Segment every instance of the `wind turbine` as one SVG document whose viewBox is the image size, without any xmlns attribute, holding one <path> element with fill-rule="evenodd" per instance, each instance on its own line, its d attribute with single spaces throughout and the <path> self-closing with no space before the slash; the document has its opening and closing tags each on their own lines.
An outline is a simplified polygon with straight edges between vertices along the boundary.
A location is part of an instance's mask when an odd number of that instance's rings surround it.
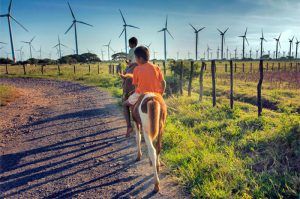
<svg viewBox="0 0 300 199">
<path fill-rule="evenodd" d="M 58 34 L 58 44 L 57 44 L 52 48 L 57 48 L 57 53 L 60 59 L 61 57 L 62 59 L 62 55 L 61 46 L 68 48 L 67 47 L 67 46 L 61 43 L 59 36 Z"/>
<path fill-rule="evenodd" d="M 289 41 L 290 44 L 289 53 L 290 58 L 292 55 L 292 46 L 294 38 L 294 35 L 291 40 L 290 38 Z"/>
<path fill-rule="evenodd" d="M 108 60 L 110 60 L 110 49 L 111 39 L 108 44 L 107 44 L 103 46 L 107 47 L 108 51 Z"/>
<path fill-rule="evenodd" d="M 207 44 L 207 58 L 209 61 L 209 54 L 210 50 L 213 50 L 211 49 L 210 48 Z"/>
<path fill-rule="evenodd" d="M 278 38 L 274 38 L 274 39 L 276 42 L 276 59 L 278 59 L 278 46 L 282 47 L 281 46 L 280 42 L 281 32 Z"/>
<path fill-rule="evenodd" d="M 227 45 L 226 55 L 226 59 L 228 59 L 229 49 Z"/>
<path fill-rule="evenodd" d="M 124 25 L 123 23 L 123 29 L 120 35 L 119 34 L 119 38 L 121 37 L 124 32 L 125 40 L 125 49 L 126 55 L 128 51 L 127 42 L 127 27 L 135 28 L 137 29 L 141 29 L 137 27 L 132 25 L 127 24 L 123 15 L 122 11 L 119 9 L 119 13 L 120 12 Z"/>
<path fill-rule="evenodd" d="M 225 34 L 228 30 L 229 28 L 226 29 L 226 30 L 222 32 L 221 30 L 217 29 L 220 33 L 221 37 L 221 58 L 222 60 L 224 56 L 223 49 L 225 41 Z"/>
<path fill-rule="evenodd" d="M 156 59 L 156 54 L 159 52 L 153 51 L 153 52 L 153 59 Z"/>
<path fill-rule="evenodd" d="M 298 46 L 300 42 L 299 43 L 298 39 L 296 39 L 296 46 L 295 59 L 299 58 L 298 57 Z"/>
<path fill-rule="evenodd" d="M 152 43 L 152 42 L 147 45 L 144 45 L 149 49 Z"/>
<path fill-rule="evenodd" d="M 195 60 L 198 60 L 198 33 L 204 29 L 205 29 L 205 27 L 199 28 L 201 29 L 197 29 L 191 24 L 189 24 L 193 29 L 196 36 L 195 45 L 196 45 L 195 50 Z"/>
<path fill-rule="evenodd" d="M 8 12 L 9 13 L 0 15 L 0 19 L 2 17 L 7 17 L 9 30 L 10 38 L 11 48 L 11 52 L 14 64 L 16 62 L 14 50 L 13 38 L 12 33 L 11 20 L 13 20 L 14 21 L 26 31 L 28 32 L 28 30 L 19 22 L 11 15 L 12 1 L 13 0 L 11 0 L 9 4 L 8 11 Z"/>
<path fill-rule="evenodd" d="M 23 45 L 21 48 L 16 50 L 17 51 L 21 54 L 19 55 L 20 57 L 20 61 L 23 61 L 22 57 L 23 53 L 22 48 L 23 50 Z"/>
<path fill-rule="evenodd" d="M 237 59 L 237 46 L 234 51 L 235 51 L 235 59 Z"/>
<path fill-rule="evenodd" d="M 249 46 L 249 44 L 248 41 L 246 35 L 247 37 L 247 27 L 244 34 L 244 35 L 238 37 L 241 37 L 243 40 L 242 57 L 242 59 L 245 59 L 245 40 Z"/>
<path fill-rule="evenodd" d="M 42 55 L 42 50 L 40 45 L 40 49 L 35 52 L 38 52 L 39 54 L 39 59 L 41 59 Z"/>
<path fill-rule="evenodd" d="M 167 51 L 166 47 L 167 49 L 166 42 L 167 42 L 166 39 L 166 31 L 174 40 L 174 38 L 169 31 L 167 27 L 168 19 L 168 14 L 166 17 L 165 27 L 158 31 L 159 32 L 164 32 L 164 61 L 166 64 L 167 56 Z M 166 76 L 166 69 L 164 64 L 164 73 Z"/>
<path fill-rule="evenodd" d="M 68 1 L 68 4 L 71 14 L 73 18 L 73 21 L 71 25 L 67 30 L 65 33 L 66 35 L 72 27 L 74 27 L 75 37 L 76 51 L 77 56 L 78 54 L 78 46 L 77 31 L 77 23 L 83 24 L 88 26 L 93 27 L 93 26 L 89 24 L 82 21 L 79 21 L 76 19 L 72 9 Z"/>
<path fill-rule="evenodd" d="M 33 48 L 32 43 L 35 38 L 35 36 L 29 41 L 20 41 L 29 45 L 30 56 L 31 60 L 33 58 L 32 55 L 32 47 L 34 50 L 34 46 Z"/>
<path fill-rule="evenodd" d="M 261 52 L 260 58 L 262 58 L 263 54 L 263 44 L 264 40 L 266 42 L 268 41 L 264 38 L 263 29 L 262 30 L 262 35 L 260 39 L 261 40 L 260 44 Z"/>
<path fill-rule="evenodd" d="M 217 54 L 217 59 L 219 59 L 219 57 L 220 49 L 218 45 Z"/>
<path fill-rule="evenodd" d="M 104 50 L 101 49 L 101 53 L 102 61 L 104 60 L 104 55 L 103 57 L 104 53 Z"/>
</svg>

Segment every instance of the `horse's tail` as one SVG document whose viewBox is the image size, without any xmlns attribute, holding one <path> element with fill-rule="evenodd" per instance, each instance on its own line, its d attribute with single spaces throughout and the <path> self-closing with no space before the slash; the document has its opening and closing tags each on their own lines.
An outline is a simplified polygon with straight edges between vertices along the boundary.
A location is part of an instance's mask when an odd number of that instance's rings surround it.
<svg viewBox="0 0 300 199">
<path fill-rule="evenodd" d="M 160 104 L 156 99 L 152 99 L 147 102 L 147 106 L 149 119 L 150 133 L 150 135 L 153 141 L 158 135 L 159 135 L 159 133 L 160 127 L 159 129 L 160 113 L 161 109 Z"/>
</svg>

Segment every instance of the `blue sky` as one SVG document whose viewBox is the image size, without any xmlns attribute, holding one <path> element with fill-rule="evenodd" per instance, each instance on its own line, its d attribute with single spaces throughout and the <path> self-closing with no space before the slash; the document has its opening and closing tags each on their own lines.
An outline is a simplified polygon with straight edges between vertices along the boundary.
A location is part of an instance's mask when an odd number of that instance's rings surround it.
<svg viewBox="0 0 300 199">
<path fill-rule="evenodd" d="M 86 52 L 87 48 L 100 56 L 101 49 L 105 50 L 104 56 L 107 60 L 106 48 L 102 46 L 112 40 L 112 48 L 117 51 L 124 50 L 124 37 L 119 38 L 122 28 L 122 21 L 118 9 L 122 10 L 128 24 L 132 24 L 141 28 L 140 30 L 134 29 L 128 29 L 128 37 L 135 36 L 139 39 L 140 44 L 151 44 L 150 51 L 157 51 L 157 58 L 163 58 L 163 34 L 156 32 L 164 26 L 166 14 L 169 18 L 168 27 L 175 39 L 167 38 L 168 57 L 175 58 L 178 51 L 180 58 L 187 58 L 189 50 L 193 59 L 195 46 L 193 29 L 187 24 L 191 23 L 196 27 L 207 27 L 199 35 L 199 53 L 201 58 L 208 44 L 216 58 L 216 50 L 220 44 L 220 37 L 216 28 L 224 29 L 230 27 L 226 36 L 226 44 L 232 52 L 237 47 L 241 52 L 241 39 L 236 36 L 242 35 L 248 26 L 248 38 L 250 45 L 245 47 L 247 52 L 252 48 L 253 52 L 259 48 L 259 40 L 261 28 L 263 28 L 268 41 L 265 45 L 265 51 L 271 50 L 272 53 L 276 47 L 273 38 L 278 36 L 282 31 L 281 44 L 281 51 L 288 51 L 288 39 L 294 35 L 300 39 L 300 17 L 299 13 L 300 7 L 300 0 L 294 0 L 184 0 L 154 0 L 150 1 L 124 0 L 112 0 L 108 1 L 100 0 L 69 0 L 77 19 L 93 24 L 93 28 L 79 24 L 78 28 L 79 48 L 80 53 Z M 73 29 L 66 36 L 64 33 L 73 21 L 65 0 L 14 0 L 12 11 L 13 16 L 21 22 L 30 32 L 23 31 L 16 23 L 12 25 L 16 50 L 24 45 L 25 58 L 29 56 L 28 47 L 19 41 L 24 40 L 30 40 L 33 36 L 37 36 L 32 45 L 37 49 L 41 46 L 43 51 L 43 57 L 48 57 L 51 51 L 52 58 L 56 58 L 56 51 L 53 47 L 57 42 L 57 35 L 60 35 L 62 43 L 71 48 L 62 50 L 64 54 L 70 54 L 75 47 Z M 0 41 L 9 43 L 7 20 L 0 18 Z M 9 0 L 0 0 L 0 6 L 1 14 L 6 13 Z M 2 57 L 6 51 L 11 52 L 8 44 L 0 52 Z M 33 54 L 38 57 L 38 52 Z"/>
</svg>

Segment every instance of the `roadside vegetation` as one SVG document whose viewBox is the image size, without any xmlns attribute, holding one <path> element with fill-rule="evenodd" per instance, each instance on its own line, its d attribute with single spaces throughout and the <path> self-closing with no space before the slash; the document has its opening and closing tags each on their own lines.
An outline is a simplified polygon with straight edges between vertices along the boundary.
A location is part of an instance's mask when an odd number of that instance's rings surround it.
<svg viewBox="0 0 300 199">
<path fill-rule="evenodd" d="M 14 88 L 10 86 L 4 85 L 0 85 L 0 106 L 4 106 L 8 104 L 6 103 L 12 102 L 18 95 L 18 93 L 15 88 Z"/>
<path fill-rule="evenodd" d="M 197 70 L 193 82 L 192 96 L 188 97 L 185 91 L 183 96 L 176 94 L 166 97 L 169 114 L 163 140 L 163 147 L 162 156 L 163 160 L 194 198 L 299 198 L 300 189 L 300 123 L 300 90 L 297 82 L 292 81 L 293 74 L 289 72 L 289 78 L 278 80 L 278 74 L 267 76 L 263 85 L 263 98 L 265 103 L 262 117 L 257 118 L 256 97 L 256 73 L 235 73 L 234 91 L 235 99 L 234 109 L 230 109 L 228 97 L 229 93 L 229 73 L 225 73 L 223 67 L 217 69 L 217 106 L 212 108 L 211 97 L 211 82 L 209 68 L 204 72 L 204 96 L 201 103 L 198 99 L 199 84 Z M 57 66 L 46 66 L 43 76 L 40 71 L 40 66 L 29 66 L 26 75 L 22 75 L 22 67 L 15 66 L 11 69 L 11 75 L 0 75 L 4 77 L 23 77 L 50 78 L 62 80 L 74 81 L 103 88 L 112 93 L 115 97 L 120 98 L 121 94 L 121 81 L 116 75 L 108 74 L 108 63 L 101 63 L 100 68 L 100 75 L 97 74 L 97 64 L 92 65 L 90 74 L 87 65 L 76 65 L 76 74 L 73 73 L 73 68 L 70 64 L 61 66 L 61 75 L 57 74 Z M 167 79 L 170 81 L 177 80 L 176 72 L 169 70 Z M 187 87 L 187 76 L 185 75 L 184 91 Z M 0 74 L 4 73 L 3 67 L 0 66 Z M 238 70 L 242 70 L 240 64 Z"/>
</svg>

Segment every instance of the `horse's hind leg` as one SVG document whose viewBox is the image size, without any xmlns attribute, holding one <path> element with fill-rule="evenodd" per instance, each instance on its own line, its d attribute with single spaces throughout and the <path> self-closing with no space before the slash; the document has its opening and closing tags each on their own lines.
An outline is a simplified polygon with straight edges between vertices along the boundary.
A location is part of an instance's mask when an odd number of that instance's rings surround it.
<svg viewBox="0 0 300 199">
<path fill-rule="evenodd" d="M 145 140 L 148 150 L 148 154 L 152 163 L 152 167 L 154 172 L 154 179 L 155 183 L 154 190 L 155 192 L 159 192 L 159 179 L 157 169 L 157 159 L 156 150 L 154 146 L 153 145 L 153 141 L 150 136 L 147 132 L 143 130 L 143 132 Z"/>
<path fill-rule="evenodd" d="M 139 126 L 135 121 L 134 124 L 136 135 L 137 152 L 137 156 L 136 161 L 140 161 L 141 159 L 142 154 L 141 149 L 141 135 Z"/>
</svg>

